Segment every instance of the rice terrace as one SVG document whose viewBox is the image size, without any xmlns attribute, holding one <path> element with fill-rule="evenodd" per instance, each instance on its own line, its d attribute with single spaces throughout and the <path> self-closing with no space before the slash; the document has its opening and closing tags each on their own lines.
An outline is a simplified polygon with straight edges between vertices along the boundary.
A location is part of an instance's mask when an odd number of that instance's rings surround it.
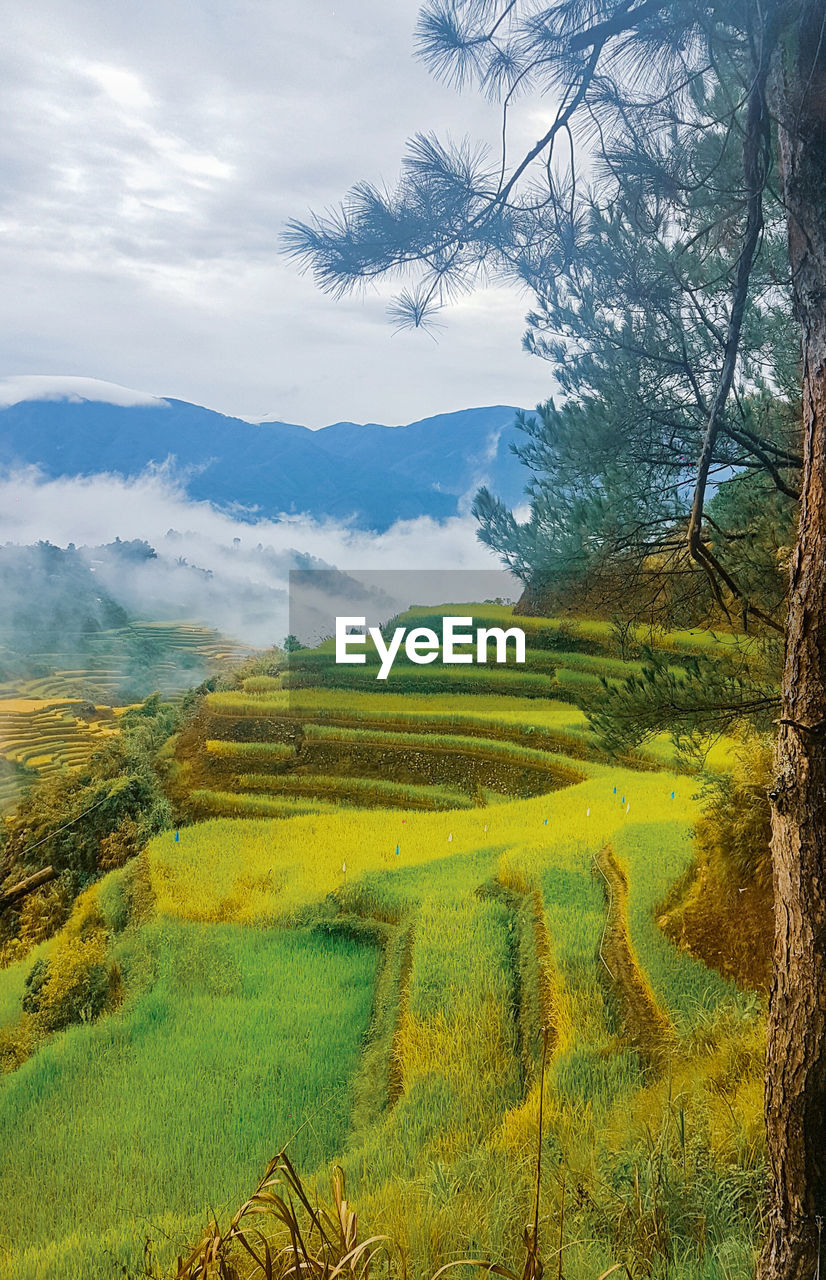
<svg viewBox="0 0 826 1280">
<path fill-rule="evenodd" d="M 740 786 L 744 744 L 722 736 L 691 744 L 653 733 L 620 755 L 607 753 L 583 708 L 604 681 L 634 680 L 654 649 L 674 681 L 698 653 L 732 665 L 745 638 L 706 631 L 618 635 L 607 620 L 526 617 L 526 666 L 417 667 L 399 655 L 392 682 L 378 683 L 374 653 L 363 667 L 335 665 L 332 643 L 237 659 L 167 711 L 157 698 L 119 712 L 105 730 L 129 757 L 153 735 L 154 823 L 128 844 L 130 815 L 108 836 L 111 864 L 68 903 L 53 884 L 15 900 L 1 916 L 0 1023 L 0 1277 L 278 1276 L 299 1265 L 322 1274 L 428 1277 L 447 1264 L 484 1259 L 513 1273 L 594 1280 L 615 1268 L 634 1276 L 747 1277 L 754 1267 L 766 1181 L 762 1110 L 765 894 L 745 886 L 708 838 L 707 786 Z M 477 626 L 512 624 L 509 607 L 467 604 Z M 94 762 L 67 757 L 78 787 L 97 797 Z M 448 607 L 410 610 L 401 623 L 439 627 Z M 59 837 L 43 830 L 48 859 L 60 860 Z"/>
</svg>

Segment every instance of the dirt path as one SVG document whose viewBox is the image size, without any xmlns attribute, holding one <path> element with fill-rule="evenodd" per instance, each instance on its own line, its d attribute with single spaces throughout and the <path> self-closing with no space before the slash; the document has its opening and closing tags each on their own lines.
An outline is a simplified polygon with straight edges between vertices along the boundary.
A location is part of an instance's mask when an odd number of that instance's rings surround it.
<svg viewBox="0 0 826 1280">
<path fill-rule="evenodd" d="M 599 951 L 599 963 L 617 1006 L 624 1034 L 638 1049 L 646 1066 L 658 1074 L 664 1069 L 675 1044 L 674 1030 L 667 1016 L 658 1005 L 652 992 L 641 972 L 632 948 L 628 931 L 627 905 L 628 887 L 624 872 L 616 860 L 610 845 L 606 845 L 595 857 L 595 863 L 603 879 L 607 906 L 606 922 Z"/>
</svg>

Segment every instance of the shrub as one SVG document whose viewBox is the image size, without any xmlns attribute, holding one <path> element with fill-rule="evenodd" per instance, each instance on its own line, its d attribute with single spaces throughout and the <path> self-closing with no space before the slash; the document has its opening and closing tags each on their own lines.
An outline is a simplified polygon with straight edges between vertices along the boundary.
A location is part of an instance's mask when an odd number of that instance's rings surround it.
<svg viewBox="0 0 826 1280">
<path fill-rule="evenodd" d="M 98 856 L 98 867 L 102 872 L 121 867 L 137 853 L 140 844 L 141 834 L 140 828 L 133 818 L 127 815 L 115 830 L 101 839 Z"/>
<path fill-rule="evenodd" d="M 772 777 L 772 750 L 769 738 L 755 735 L 745 741 L 737 756 L 731 774 L 715 778 L 706 791 L 707 803 L 695 830 L 699 848 L 712 862 L 717 858 L 744 883 L 750 881 L 766 889 L 771 884 L 771 860 L 770 856 L 771 816 L 768 792 Z"/>
<path fill-rule="evenodd" d="M 38 977 L 38 989 L 29 991 L 29 1011 L 37 1015 L 39 1024 L 44 1031 L 57 1031 L 76 1022 L 92 1020 L 100 1014 L 106 1005 L 110 984 L 109 970 L 105 962 L 106 952 L 105 936 L 102 932 L 86 938 L 74 937 L 59 940 L 50 960 L 45 962 L 46 972 Z"/>
<path fill-rule="evenodd" d="M 22 999 L 22 1008 L 24 1012 L 32 1013 L 38 1010 L 40 993 L 48 975 L 48 961 L 45 957 L 37 960 L 32 966 L 25 980 L 24 991 Z"/>
<path fill-rule="evenodd" d="M 26 978 L 23 1000 L 23 1011 L 32 1016 L 37 1032 L 48 1034 L 80 1021 L 90 1021 L 117 1002 L 119 996 L 120 976 L 117 966 L 107 964 L 107 934 L 103 919 L 98 909 L 96 892 L 92 890 L 81 895 L 65 928 L 58 937 L 48 959 L 37 960 Z"/>
<path fill-rule="evenodd" d="M 58 880 L 28 894 L 21 905 L 18 934 L 23 953 L 53 935 L 65 922 L 68 917 L 71 904 L 71 877 L 61 876 Z"/>
</svg>

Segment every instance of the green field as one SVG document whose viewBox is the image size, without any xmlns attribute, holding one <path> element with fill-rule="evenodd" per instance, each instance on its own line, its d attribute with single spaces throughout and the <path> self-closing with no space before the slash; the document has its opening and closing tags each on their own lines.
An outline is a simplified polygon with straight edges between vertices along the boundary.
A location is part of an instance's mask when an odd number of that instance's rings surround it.
<svg viewBox="0 0 826 1280">
<path fill-rule="evenodd" d="M 146 1234 L 158 1235 L 159 1247 L 168 1231 L 180 1247 L 200 1229 L 205 1211 L 233 1209 L 273 1150 L 311 1118 L 292 1146 L 297 1159 L 315 1166 L 336 1154 L 347 1131 L 360 1041 L 368 1025 L 377 952 L 344 940 L 221 925 L 210 927 L 161 919 L 113 946 L 113 954 L 126 972 L 130 995 L 123 1009 L 91 1025 L 68 1028 L 4 1080 L 0 1095 L 5 1137 L 0 1178 L 0 1272 L 1 1276 L 111 1274 L 112 1257 L 133 1268 L 140 1263 Z M 26 1188 L 38 1188 L 35 1204 L 28 1209 Z"/>
<path fill-rule="evenodd" d="M 522 1231 L 532 1212 L 540 1101 L 544 1104 L 541 1210 L 546 1266 L 558 1266 L 551 1240 L 563 1239 L 565 1280 L 592 1280 L 620 1260 L 644 1275 L 737 1279 L 751 1275 L 763 1173 L 759 1131 L 760 1015 L 753 999 L 665 939 L 656 922 L 660 906 L 692 861 L 698 782 L 691 775 L 602 757 L 576 704 L 526 693 L 517 670 L 493 692 L 485 679 L 461 693 L 316 687 L 279 689 L 277 678 L 253 676 L 240 688 L 208 694 L 170 748 L 170 788 L 195 821 L 155 837 L 138 859 L 88 891 L 65 930 L 46 949 L 48 980 L 27 1012 L 21 1005 L 35 955 L 0 973 L 0 1053 L 22 1043 L 22 1064 L 0 1080 L 0 1130 L 10 1133 L 0 1173 L 0 1277 L 141 1274 L 143 1242 L 150 1237 L 157 1267 L 166 1268 L 215 1214 L 224 1225 L 285 1141 L 316 1195 L 326 1196 L 330 1164 L 342 1163 L 365 1230 L 390 1236 L 406 1261 L 393 1272 L 423 1279 L 448 1261 L 475 1255 L 521 1268 Z M 572 628 L 532 619 L 544 653 L 584 662 L 583 677 L 622 670 L 607 626 Z M 60 1030 L 52 1012 L 85 997 L 94 979 L 110 990 L 101 1012 Z M 543 1029 L 549 1046 L 543 1089 Z"/>
</svg>

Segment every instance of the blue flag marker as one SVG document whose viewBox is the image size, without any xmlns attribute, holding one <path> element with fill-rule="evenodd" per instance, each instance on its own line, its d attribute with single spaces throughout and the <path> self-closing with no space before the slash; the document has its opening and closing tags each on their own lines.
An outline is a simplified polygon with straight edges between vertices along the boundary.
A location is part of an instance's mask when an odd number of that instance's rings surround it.
<svg viewBox="0 0 826 1280">
<path fill-rule="evenodd" d="M 675 791 L 672 791 L 671 794 L 671 798 L 674 799 L 675 797 Z"/>
<path fill-rule="evenodd" d="M 615 785 L 613 789 L 613 794 L 616 795 L 617 793 L 617 788 Z"/>
<path fill-rule="evenodd" d="M 543 825 L 547 826 L 548 819 L 546 818 Z"/>
<path fill-rule="evenodd" d="M 178 830 L 176 830 L 174 840 L 175 838 L 175 842 L 179 842 L 179 834 Z"/>
<path fill-rule="evenodd" d="M 625 797 L 624 794 L 621 798 L 621 803 L 625 804 Z"/>
<path fill-rule="evenodd" d="M 399 856 L 400 849 L 398 844 L 396 845 L 395 854 L 397 856 Z"/>
</svg>

